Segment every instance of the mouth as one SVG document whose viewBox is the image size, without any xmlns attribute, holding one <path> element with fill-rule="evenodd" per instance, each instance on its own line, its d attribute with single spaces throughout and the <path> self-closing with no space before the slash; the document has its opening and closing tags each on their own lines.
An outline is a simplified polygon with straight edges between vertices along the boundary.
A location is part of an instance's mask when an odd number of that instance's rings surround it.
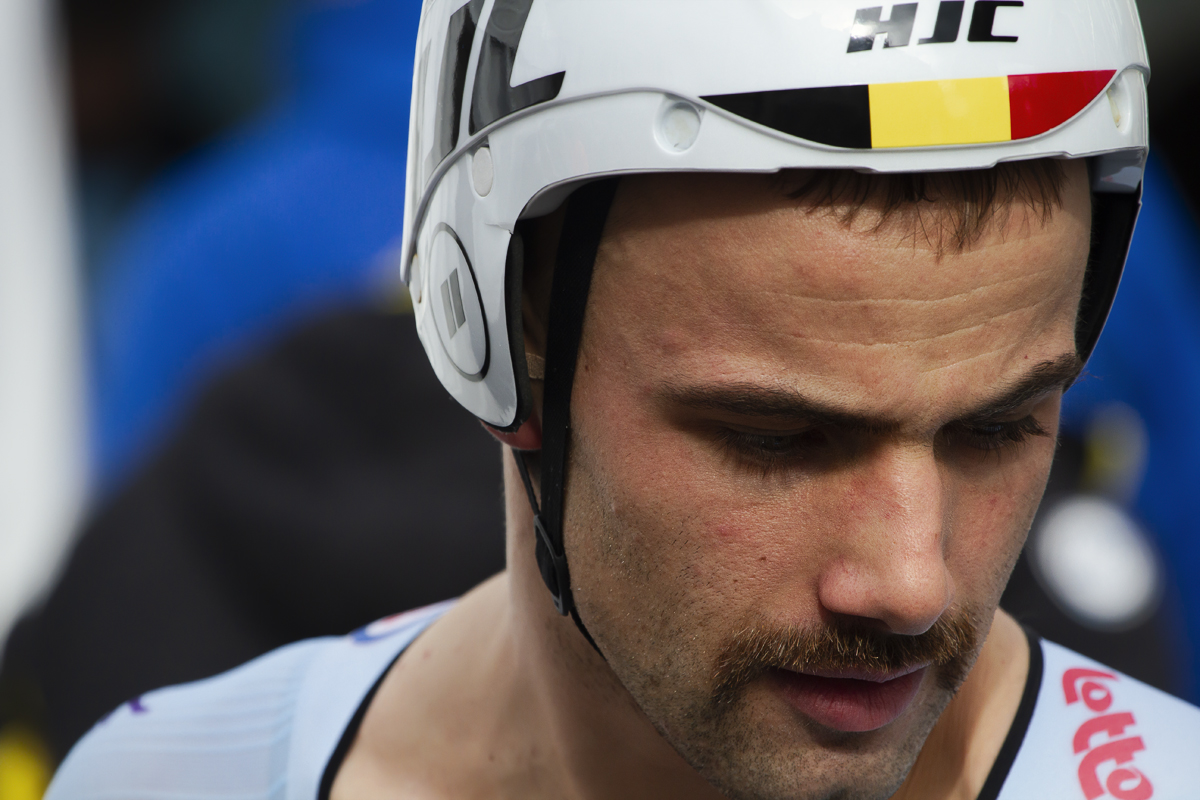
<svg viewBox="0 0 1200 800">
<path fill-rule="evenodd" d="M 882 674 L 862 670 L 797 672 L 783 669 L 774 669 L 768 674 L 784 699 L 797 711 L 822 726 L 845 733 L 869 732 L 883 727 L 900 717 L 912 704 L 928 669 L 928 665 L 919 665 L 905 670 Z"/>
</svg>

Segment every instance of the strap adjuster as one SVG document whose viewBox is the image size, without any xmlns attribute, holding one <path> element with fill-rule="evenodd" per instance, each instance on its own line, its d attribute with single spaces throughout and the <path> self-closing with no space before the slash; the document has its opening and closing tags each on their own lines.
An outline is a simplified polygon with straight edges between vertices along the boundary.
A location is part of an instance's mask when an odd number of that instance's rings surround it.
<svg viewBox="0 0 1200 800">
<path fill-rule="evenodd" d="M 567 561 L 564 553 L 556 552 L 540 514 L 535 514 L 534 525 L 537 537 L 535 554 L 541 575 L 552 596 L 556 609 L 560 615 L 566 616 L 570 609 L 570 588 Z"/>
</svg>

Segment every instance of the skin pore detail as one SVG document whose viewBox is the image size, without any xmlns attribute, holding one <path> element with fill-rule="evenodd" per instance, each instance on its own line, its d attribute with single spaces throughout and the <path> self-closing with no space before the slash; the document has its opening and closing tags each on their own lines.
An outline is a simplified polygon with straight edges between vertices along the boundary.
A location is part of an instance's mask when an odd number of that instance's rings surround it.
<svg viewBox="0 0 1200 800">
<path fill-rule="evenodd" d="M 1015 206 L 961 250 L 935 248 L 899 221 L 878 225 L 867 208 L 850 223 L 787 197 L 766 176 L 668 176 L 623 178 L 597 261 L 576 376 L 564 531 L 575 600 L 603 658 L 554 609 L 533 560 L 532 516 L 510 455 L 505 455 L 509 570 L 470 594 L 417 641 L 384 680 L 334 786 L 333 798 L 415 797 L 638 798 L 971 798 L 978 793 L 1016 712 L 1029 660 L 1024 635 L 996 606 L 1041 498 L 1055 446 L 1061 393 L 1079 373 L 1073 331 L 1089 244 L 1090 211 L 1085 168 L 1070 163 L 1061 206 L 1045 217 Z"/>
</svg>

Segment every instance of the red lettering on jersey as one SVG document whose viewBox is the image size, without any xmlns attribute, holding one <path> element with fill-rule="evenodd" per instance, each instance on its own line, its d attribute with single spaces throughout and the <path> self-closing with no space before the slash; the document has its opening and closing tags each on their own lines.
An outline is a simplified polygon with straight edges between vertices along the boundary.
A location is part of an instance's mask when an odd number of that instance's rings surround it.
<svg viewBox="0 0 1200 800">
<path fill-rule="evenodd" d="M 1091 749 L 1091 738 L 1097 733 L 1105 731 L 1112 740 L 1123 734 L 1127 728 L 1135 723 L 1133 715 L 1127 712 L 1119 713 L 1095 717 L 1084 722 L 1074 736 L 1074 752 L 1078 754 Z"/>
<path fill-rule="evenodd" d="M 1095 712 L 1100 713 L 1108 710 L 1112 702 L 1111 694 L 1106 686 L 1093 680 L 1089 680 L 1078 686 L 1080 680 L 1088 679 L 1116 680 L 1117 676 L 1111 673 L 1080 668 L 1066 670 L 1063 677 L 1063 685 L 1065 697 L 1068 705 L 1072 704 L 1078 701 L 1081 695 L 1088 708 Z"/>
<path fill-rule="evenodd" d="M 1081 700 L 1088 709 L 1098 715 L 1083 721 L 1073 738 L 1073 749 L 1076 754 L 1085 753 L 1078 769 L 1079 782 L 1087 800 L 1097 800 L 1106 794 L 1117 800 L 1151 800 L 1154 788 L 1149 779 L 1135 767 L 1130 765 L 1136 753 L 1147 749 L 1140 735 L 1121 738 L 1137 722 L 1131 712 L 1104 713 L 1113 705 L 1112 691 L 1104 681 L 1119 681 L 1117 674 L 1082 668 L 1075 668 L 1064 671 L 1063 687 L 1066 704 L 1071 705 Z M 1100 775 L 1101 767 L 1112 761 L 1115 767 L 1102 782 Z M 1093 746 L 1093 739 L 1103 732 L 1109 740 Z"/>
<path fill-rule="evenodd" d="M 1114 781 L 1114 774 L 1110 774 L 1106 785 L 1101 785 L 1098 775 L 1099 767 L 1107 761 L 1114 761 L 1119 767 L 1132 761 L 1135 753 L 1146 749 L 1142 739 L 1138 737 L 1130 737 L 1101 745 L 1090 751 L 1083 759 L 1079 768 L 1079 777 L 1081 786 L 1088 800 L 1095 800 L 1105 794 L 1106 790 L 1111 794 L 1113 786 L 1122 792 L 1113 796 L 1126 800 L 1129 792 L 1121 787 L 1121 777 L 1128 778 L 1134 777 L 1131 770 L 1122 770 L 1125 774 Z M 1135 789 L 1144 786 L 1150 790 L 1143 799 L 1152 796 L 1152 790 L 1149 781 L 1139 774 L 1140 780 Z"/>
<path fill-rule="evenodd" d="M 1119 768 L 1111 772 L 1106 782 L 1106 787 L 1110 794 L 1117 800 L 1149 800 L 1153 795 L 1153 788 L 1149 780 L 1137 768 Z M 1126 785 L 1130 781 L 1137 781 L 1131 785 Z"/>
</svg>

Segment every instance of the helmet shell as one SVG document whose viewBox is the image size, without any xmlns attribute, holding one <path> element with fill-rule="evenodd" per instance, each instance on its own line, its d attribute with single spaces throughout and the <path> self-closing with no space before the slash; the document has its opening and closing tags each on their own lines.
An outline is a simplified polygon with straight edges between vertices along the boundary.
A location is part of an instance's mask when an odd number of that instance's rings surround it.
<svg viewBox="0 0 1200 800">
<path fill-rule="evenodd" d="M 878 172 L 920 172 L 982 168 L 1004 161 L 1049 157 L 1091 159 L 1094 192 L 1137 193 L 1148 151 L 1146 94 L 1149 66 L 1134 0 L 932 0 L 871 7 L 857 0 L 430 0 L 423 7 L 414 80 L 402 270 L 413 299 L 419 333 L 438 377 L 455 398 L 480 419 L 502 430 L 519 426 L 528 409 L 518 287 L 507 267 L 516 222 L 551 211 L 579 184 L 610 175 L 672 171 L 772 172 L 789 168 L 846 168 Z"/>
</svg>

